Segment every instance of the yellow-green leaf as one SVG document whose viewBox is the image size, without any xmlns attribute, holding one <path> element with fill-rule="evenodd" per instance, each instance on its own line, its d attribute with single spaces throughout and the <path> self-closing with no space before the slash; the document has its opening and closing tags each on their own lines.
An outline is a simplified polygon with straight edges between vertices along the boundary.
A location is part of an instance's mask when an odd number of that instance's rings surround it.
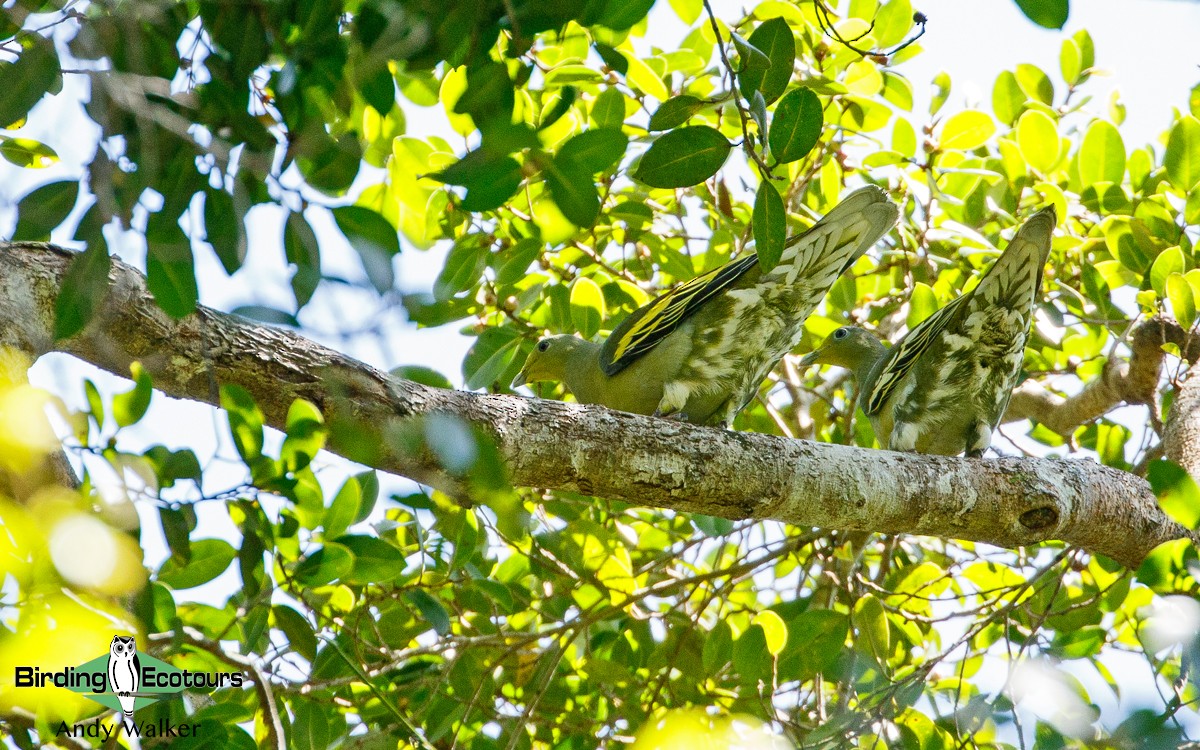
<svg viewBox="0 0 1200 750">
<path fill-rule="evenodd" d="M 1170 302 L 1175 319 L 1186 329 L 1190 329 L 1196 317 L 1195 301 L 1191 287 L 1182 274 L 1175 273 L 1166 278 L 1166 289 L 1167 297 Z"/>
<path fill-rule="evenodd" d="M 779 656 L 787 642 L 788 634 L 787 627 L 782 618 L 775 612 L 771 610 L 763 610 L 756 614 L 751 621 L 752 625 L 758 625 L 763 629 L 768 651 L 772 656 Z"/>
<path fill-rule="evenodd" d="M 1169 135 L 1164 160 L 1168 178 L 1174 187 L 1184 192 L 1190 191 L 1200 180 L 1200 120 L 1189 115 L 1180 118 L 1172 128 Z"/>
<path fill-rule="evenodd" d="M 1052 118 L 1041 111 L 1030 110 L 1021 115 L 1017 125 L 1017 141 L 1023 157 L 1030 167 L 1043 174 L 1049 172 L 1059 160 L 1061 144 L 1058 135 L 1056 124 Z"/>
<path fill-rule="evenodd" d="M 589 278 L 580 277 L 571 285 L 570 304 L 572 322 L 580 334 L 586 338 L 590 338 L 598 332 L 605 313 L 605 304 L 603 294 L 599 286 Z"/>
<path fill-rule="evenodd" d="M 1086 186 L 1101 182 L 1120 183 L 1124 175 L 1126 159 L 1125 147 L 1121 135 L 1115 126 L 1103 120 L 1096 120 L 1088 128 L 1079 151 L 1079 169 L 1081 182 Z"/>
<path fill-rule="evenodd" d="M 949 118 L 943 128 L 940 143 L 943 149 L 972 150 L 984 144 L 994 133 L 996 129 L 995 122 L 988 114 L 979 110 L 965 110 L 955 114 Z"/>
</svg>

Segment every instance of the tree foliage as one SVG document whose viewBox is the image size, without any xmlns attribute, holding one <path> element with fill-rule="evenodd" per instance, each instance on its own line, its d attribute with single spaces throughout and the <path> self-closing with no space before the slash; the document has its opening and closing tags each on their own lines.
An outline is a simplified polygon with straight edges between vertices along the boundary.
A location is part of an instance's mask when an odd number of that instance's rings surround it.
<svg viewBox="0 0 1200 750">
<path fill-rule="evenodd" d="M 108 286 L 110 242 L 144 244 L 149 292 L 172 317 L 191 314 L 208 278 L 197 279 L 197 253 L 213 253 L 226 275 L 239 273 L 250 252 L 286 257 L 295 306 L 241 312 L 292 325 L 310 300 L 347 284 L 371 289 L 421 327 L 458 322 L 475 340 L 460 373 L 467 388 L 504 391 L 541 333 L 602 334 L 661 290 L 717 267 L 755 242 L 765 265 L 780 257 L 781 238 L 809 226 L 851 185 L 878 183 L 902 206 L 900 228 L 837 283 L 807 325 L 806 348 L 850 320 L 894 338 L 964 291 L 1029 209 L 1051 202 L 1062 216 L 1025 365 L 1030 384 L 1071 395 L 1131 354 L 1127 341 L 1139 319 L 1164 315 L 1193 331 L 1200 291 L 1195 245 L 1200 214 L 1200 86 L 1155 144 L 1126 144 L 1123 104 L 1088 96 L 1098 54 L 1087 31 L 1063 36 L 1059 71 L 1022 64 L 995 79 L 989 110 L 952 108 L 952 71 L 937 75 L 929 107 L 919 110 L 903 63 L 921 52 L 909 0 L 855 0 L 834 19 L 838 36 L 867 51 L 903 47 L 890 56 L 865 55 L 825 35 L 816 5 L 762 1 L 743 18 L 716 16 L 704 1 L 578 0 L 386 0 L 91 2 L 81 9 L 21 0 L 0 23 L 9 60 L 0 66 L 0 156 L 26 170 L 53 164 L 62 145 L 21 135 L 43 97 L 63 97 L 68 76 L 86 82 L 85 111 L 100 137 L 80 180 L 52 180 L 19 198 L 13 240 L 69 237 L 82 244 L 58 300 L 56 334 L 67 338 L 89 325 Z M 154 384 L 136 363 L 129 392 L 110 395 L 85 382 L 87 409 L 63 412 L 68 449 L 87 458 L 78 493 L 21 482 L 59 445 L 38 411 L 54 399 L 23 382 L 28 360 L 0 351 L 0 472 L 12 478 L 0 503 L 3 588 L 0 664 L 7 675 L 20 658 L 55 664 L 66 641 L 93 657 L 120 631 L 165 660 L 200 670 L 246 655 L 261 668 L 256 686 L 215 692 L 207 705 L 164 700 L 145 713 L 203 724 L 197 743 L 496 748 L 617 746 L 638 735 L 638 748 L 759 733 L 805 747 L 1000 747 L 1032 742 L 1049 747 L 1171 746 L 1198 696 L 1191 671 L 1200 649 L 1195 550 L 1184 541 L 1160 547 L 1137 572 L 1058 543 L 1011 552 L 948 539 L 870 536 L 668 513 L 595 498 L 509 487 L 489 440 L 449 414 L 385 427 L 329 421 L 318 404 L 296 401 L 282 442 L 270 440 L 253 398 L 214 379 L 242 481 L 215 488 L 212 463 L 186 448 L 124 449 L 151 402 Z M 1194 529 L 1200 496 L 1193 480 L 1156 448 L 1187 364 L 1172 356 L 1169 372 L 1132 421 L 1103 416 L 1057 431 L 1036 421 L 1004 429 L 1024 451 L 1083 455 L 1148 477 L 1166 510 Z M 849 383 L 834 373 L 799 373 L 785 362 L 735 428 L 873 447 L 868 420 L 855 418 Z M 315 459 L 332 434 L 362 435 L 353 454 L 369 467 L 378 439 L 397 450 L 429 452 L 468 487 L 468 497 L 398 490 L 367 467 L 338 480 Z M 96 704 L 0 685 L 0 712 L 18 747 L 52 739 L 54 722 L 95 714 Z M 63 519 L 90 518 L 113 563 L 106 576 L 72 565 Z M 394 255 L 450 248 L 428 292 L 398 294 Z M 1125 688 L 1112 664 L 1129 651 L 1149 666 L 1142 711 L 1099 716 Z M 100 465 L 136 490 L 140 529 L 128 504 L 101 502 Z M 329 273 L 337 234 L 358 254 L 356 279 Z M 283 216 L 271 247 L 250 243 L 251 225 L 267 209 Z M 678 45 L 661 40 L 651 27 L 671 13 L 688 28 Z M 1039 24 L 1061 28 L 1055 4 L 1018 3 Z M 1017 710 L 1033 684 L 1052 684 L 1055 700 Z M 164 537 L 167 559 L 143 561 L 139 538 Z M 446 375 L 414 365 L 398 375 L 445 387 Z M 194 591 L 231 571 L 236 582 L 201 600 Z M 214 533 L 197 519 L 215 505 L 230 532 Z M 446 124 L 436 135 L 409 134 L 415 117 Z"/>
</svg>

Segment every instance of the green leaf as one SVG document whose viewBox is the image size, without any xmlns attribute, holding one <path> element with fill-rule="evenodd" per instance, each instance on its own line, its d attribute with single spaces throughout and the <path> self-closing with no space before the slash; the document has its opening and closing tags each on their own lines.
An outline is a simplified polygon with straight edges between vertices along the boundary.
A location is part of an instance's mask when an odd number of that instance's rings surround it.
<svg viewBox="0 0 1200 750">
<path fill-rule="evenodd" d="M 1080 179 L 1085 186 L 1101 182 L 1121 183 L 1125 173 L 1126 153 L 1122 138 L 1116 127 L 1104 120 L 1096 120 L 1088 128 L 1081 144 L 1078 156 Z"/>
<path fill-rule="evenodd" d="M 35 140 L 27 138 L 4 138 L 0 143 L 0 156 L 18 167 L 38 169 L 50 166 L 58 162 L 59 158 L 54 149 L 47 145 Z"/>
<path fill-rule="evenodd" d="M 1067 39 L 1062 42 L 1060 50 L 1060 69 L 1066 82 L 1070 85 L 1078 84 L 1083 71 L 1082 62 L 1082 52 L 1078 44 L 1072 39 Z"/>
<path fill-rule="evenodd" d="M 1035 23 L 1048 29 L 1061 29 L 1066 23 L 1069 13 L 1069 0 L 1016 0 L 1017 5 L 1026 16 Z"/>
<path fill-rule="evenodd" d="M 624 31 L 636 25 L 646 17 L 655 0 L 607 0 L 600 14 L 595 23 L 616 31 Z"/>
<path fill-rule="evenodd" d="M 1200 522 L 1200 487 L 1192 477 L 1177 464 L 1164 458 L 1150 464 L 1147 471 L 1147 478 L 1164 511 L 1180 524 L 1189 529 L 1196 529 Z"/>
<path fill-rule="evenodd" d="M 625 96 L 618 88 L 607 88 L 598 95 L 592 105 L 591 116 L 593 123 L 600 128 L 620 128 L 625 118 Z M 617 58 L 624 62 L 624 58 L 618 54 Z"/>
<path fill-rule="evenodd" d="M 886 663 L 890 653 L 890 630 L 886 614 L 880 601 L 876 596 L 866 593 L 859 597 L 854 607 L 852 621 L 858 631 L 860 641 L 865 641 L 870 653 L 882 664 Z"/>
<path fill-rule="evenodd" d="M 752 223 L 758 262 L 764 273 L 771 271 L 778 263 L 782 255 L 786 241 L 786 215 L 783 201 L 778 191 L 769 180 L 763 179 L 758 190 L 753 210 Z"/>
<path fill-rule="evenodd" d="M 681 125 L 706 106 L 704 102 L 696 97 L 685 94 L 673 97 L 662 103 L 650 118 L 647 130 L 654 131 L 669 130 Z"/>
<path fill-rule="evenodd" d="M 352 569 L 341 577 L 343 582 L 353 585 L 362 585 L 387 582 L 397 577 L 405 568 L 405 557 L 398 548 L 377 537 L 361 535 L 339 536 L 335 541 L 350 551 L 354 558 Z"/>
<path fill-rule="evenodd" d="M 660 136 L 643 155 L 634 174 L 634 178 L 652 187 L 663 188 L 677 188 L 688 187 L 704 181 L 717 172 L 724 163 L 732 147 L 728 140 L 716 129 L 708 126 L 691 126 L 677 129 Z"/>
<path fill-rule="evenodd" d="M 245 260 L 247 247 L 242 228 L 242 221 L 236 212 L 232 196 L 224 190 L 207 189 L 204 193 L 204 213 L 205 239 L 212 247 L 227 274 L 232 275 L 241 267 Z"/>
<path fill-rule="evenodd" d="M 303 213 L 290 212 L 284 224 L 284 247 L 287 261 L 295 267 L 291 282 L 298 309 L 310 301 L 321 279 L 321 271 L 320 246 L 316 235 Z"/>
<path fill-rule="evenodd" d="M 780 654 L 785 646 L 788 636 L 788 629 L 782 618 L 773 610 L 761 610 L 752 619 L 752 625 L 756 625 L 762 628 L 764 633 L 767 651 L 771 656 L 776 657 Z"/>
<path fill-rule="evenodd" d="M 575 162 L 558 156 L 543 163 L 543 173 L 552 198 L 564 216 L 575 225 L 585 228 L 594 224 L 599 214 L 600 206 L 600 199 L 591 173 Z"/>
<path fill-rule="evenodd" d="M 555 159 L 576 165 L 589 175 L 605 171 L 615 164 L 624 156 L 628 140 L 627 136 L 620 130 L 615 128 L 600 128 L 586 131 L 575 135 L 560 148 Z"/>
<path fill-rule="evenodd" d="M 511 121 L 515 97 L 514 87 L 506 66 L 502 63 L 490 59 L 483 63 L 469 66 L 466 72 L 466 89 L 454 105 L 453 112 L 460 114 L 470 114 L 477 127 L 492 118 L 505 121 Z"/>
<path fill-rule="evenodd" d="M 468 153 L 461 159 L 440 172 L 427 176 L 445 183 L 467 187 L 467 193 L 461 204 L 464 210 L 475 212 L 493 210 L 501 206 L 515 194 L 524 178 L 520 165 L 513 157 L 506 155 L 498 156 L 485 149 L 478 149 Z"/>
<path fill-rule="evenodd" d="M 114 420 L 119 427 L 127 427 L 140 421 L 145 414 L 151 401 L 153 391 L 151 378 L 140 363 L 135 361 L 130 366 L 131 376 L 135 383 L 134 388 L 129 391 L 114 395 L 113 400 L 113 414 Z"/>
<path fill-rule="evenodd" d="M 909 308 L 906 320 L 907 329 L 911 331 L 938 309 L 937 299 L 932 287 L 923 282 L 916 282 L 909 299 Z"/>
<path fill-rule="evenodd" d="M 244 462 L 249 463 L 262 456 L 263 440 L 263 414 L 247 390 L 239 386 L 231 384 L 223 384 L 220 389 L 220 405 L 225 412 L 235 447 Z"/>
<path fill-rule="evenodd" d="M 449 614 L 441 602 L 422 589 L 414 588 L 405 592 L 404 597 L 417 608 L 425 619 L 439 635 L 444 635 L 450 631 L 451 624 Z"/>
<path fill-rule="evenodd" d="M 455 242 L 446 258 L 445 265 L 435 281 L 433 288 L 435 299 L 440 302 L 446 301 L 458 294 L 472 288 L 479 280 L 487 264 L 487 248 L 483 246 L 480 235 L 466 235 Z"/>
<path fill-rule="evenodd" d="M 1190 115 L 1185 115 L 1176 122 L 1169 133 L 1164 160 L 1168 178 L 1173 186 L 1186 194 L 1200 181 L 1200 120 Z"/>
<path fill-rule="evenodd" d="M 176 590 L 193 588 L 209 582 L 221 575 L 230 565 L 236 556 L 236 550 L 224 539 L 199 539 L 190 542 L 191 553 L 189 562 L 182 564 L 174 557 L 169 558 L 159 570 L 157 581 Z"/>
<path fill-rule="evenodd" d="M 107 296 L 111 262 L 106 243 L 93 243 L 83 252 L 76 255 L 71 259 L 55 301 L 55 324 L 54 335 L 57 340 L 65 339 L 81 331 L 92 318 L 97 308 Z"/>
<path fill-rule="evenodd" d="M 323 415 L 315 405 L 305 399 L 296 398 L 289 407 L 286 425 L 286 435 L 281 450 L 280 459 L 288 471 L 297 472 L 308 466 L 325 444 L 326 432 Z"/>
<path fill-rule="evenodd" d="M 342 535 L 355 521 L 361 504 L 362 496 L 360 484 L 356 478 L 350 477 L 343 484 L 324 514 L 323 525 L 327 538 L 336 538 Z"/>
<path fill-rule="evenodd" d="M 32 190 L 19 201 L 17 208 L 17 224 L 12 237 L 12 241 L 49 241 L 52 230 L 65 220 L 75 205 L 79 191 L 79 182 L 74 180 L 65 180 L 46 184 Z"/>
<path fill-rule="evenodd" d="M 770 60 L 767 69 L 755 68 L 742 72 L 738 76 L 742 94 L 748 98 L 756 91 L 761 93 L 766 103 L 771 103 L 784 92 L 792 76 L 796 54 L 794 37 L 790 26 L 783 17 L 778 16 L 764 22 L 755 29 L 748 39 L 749 44 L 762 52 Z"/>
<path fill-rule="evenodd" d="M 995 132 L 996 128 L 995 123 L 988 114 L 979 110 L 964 110 L 956 113 L 947 120 L 943 128 L 940 142 L 941 148 L 968 151 L 977 148 L 987 142 Z"/>
<path fill-rule="evenodd" d="M 4 92 L 0 99 L 0 129 L 8 128 L 26 118 L 29 111 L 53 88 L 61 81 L 60 64 L 52 41 L 38 34 L 31 34 L 26 37 L 28 46 L 22 51 L 15 62 L 0 67 L 0 91 Z"/>
<path fill-rule="evenodd" d="M 394 226 L 375 210 L 360 205 L 335 207 L 332 211 L 336 223 L 358 255 L 363 268 L 376 291 L 382 295 L 394 286 L 393 257 L 400 253 L 398 233 Z"/>
<path fill-rule="evenodd" d="M 286 605 L 275 604 L 271 608 L 275 626 L 283 632 L 291 649 L 305 659 L 311 662 L 316 658 L 317 646 L 317 640 L 313 627 L 306 618 L 294 609 Z"/>
<path fill-rule="evenodd" d="M 930 115 L 935 115 L 941 108 L 949 97 L 952 83 L 949 74 L 944 71 L 940 71 L 933 79 L 933 93 L 931 97 L 929 108 Z"/>
<path fill-rule="evenodd" d="M 510 328 L 487 328 L 478 338 L 465 357 L 462 366 L 466 388 L 472 390 L 508 384 L 516 373 L 516 359 L 521 350 L 522 339 Z"/>
<path fill-rule="evenodd" d="M 1016 65 L 1015 77 L 1021 89 L 1029 99 L 1033 99 L 1052 106 L 1054 93 L 1053 85 L 1047 74 L 1035 65 L 1024 63 Z"/>
<path fill-rule="evenodd" d="M 878 10 L 874 17 L 874 26 L 872 33 L 876 40 L 876 47 L 882 49 L 888 48 L 903 42 L 914 22 L 914 15 L 911 0 L 890 0 Z"/>
<path fill-rule="evenodd" d="M 1171 305 L 1174 317 L 1185 329 L 1190 329 L 1196 318 L 1196 308 L 1193 293 L 1183 274 L 1176 273 L 1167 277 L 1165 285 L 1168 299 Z"/>
<path fill-rule="evenodd" d="M 807 88 L 798 88 L 784 95 L 777 105 L 770 128 L 768 140 L 771 154 L 781 163 L 796 161 L 809 153 L 819 140 L 823 122 L 823 114 L 820 100 L 816 94 Z"/>
<path fill-rule="evenodd" d="M 337 581 L 350 572 L 354 564 L 354 556 L 344 547 L 334 543 L 327 543 L 314 552 L 302 559 L 295 569 L 294 574 L 297 582 L 306 587 L 322 586 Z"/>
<path fill-rule="evenodd" d="M 1007 125 L 1011 126 L 1020 114 L 1026 101 L 1026 96 L 1020 87 L 1014 74 L 1007 70 L 1002 72 L 997 76 L 994 86 L 992 96 L 992 106 L 998 120 Z"/>
<path fill-rule="evenodd" d="M 1023 157 L 1030 167 L 1043 174 L 1047 173 L 1058 163 L 1061 146 L 1055 121 L 1049 115 L 1037 110 L 1028 110 L 1020 117 L 1016 130 L 1018 146 Z"/>
<path fill-rule="evenodd" d="M 579 334 L 585 338 L 589 339 L 597 334 L 605 315 L 605 304 L 603 294 L 599 286 L 589 278 L 579 277 L 572 283 L 570 291 L 570 305 L 572 322 Z"/>
<path fill-rule="evenodd" d="M 1184 253 L 1179 246 L 1173 246 L 1160 253 L 1151 266 L 1150 275 L 1151 286 L 1159 297 L 1166 297 L 1166 280 L 1173 274 L 1183 274 L 1186 270 Z"/>
</svg>

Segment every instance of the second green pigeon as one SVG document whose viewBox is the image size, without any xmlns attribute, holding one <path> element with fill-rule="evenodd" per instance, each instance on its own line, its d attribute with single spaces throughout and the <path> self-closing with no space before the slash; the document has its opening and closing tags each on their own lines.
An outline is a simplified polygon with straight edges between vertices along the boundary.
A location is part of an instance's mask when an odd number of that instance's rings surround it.
<svg viewBox="0 0 1200 750">
<path fill-rule="evenodd" d="M 543 380 L 562 381 L 578 401 L 636 413 L 670 416 L 694 423 L 728 425 L 757 392 L 759 386 L 778 361 L 801 341 L 805 320 L 837 278 L 893 226 L 899 211 L 880 188 L 869 186 L 852 192 L 809 230 L 789 240 L 777 266 L 764 274 L 755 254 L 749 254 L 676 287 L 637 310 L 621 322 L 603 344 L 568 335 L 550 336 L 538 342 L 512 386 Z"/>
<path fill-rule="evenodd" d="M 1028 219 L 978 285 L 929 316 L 889 350 L 870 332 L 854 326 L 836 329 L 822 346 L 802 359 L 800 365 L 827 364 L 848 368 L 853 374 L 859 391 L 857 404 L 870 419 L 880 445 L 891 450 L 978 457 L 990 446 L 992 432 L 1002 418 L 1018 376 L 1056 220 L 1054 207 L 1044 208 Z"/>
</svg>

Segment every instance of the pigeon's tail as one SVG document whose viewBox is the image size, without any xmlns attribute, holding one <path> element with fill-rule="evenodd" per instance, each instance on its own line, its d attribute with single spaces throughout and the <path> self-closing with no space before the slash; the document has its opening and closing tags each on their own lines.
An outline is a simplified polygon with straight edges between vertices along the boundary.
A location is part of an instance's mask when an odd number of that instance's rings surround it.
<svg viewBox="0 0 1200 750">
<path fill-rule="evenodd" d="M 1044 266 L 1050 253 L 1052 232 L 1057 222 L 1054 206 L 1047 206 L 1032 216 L 1022 225 L 998 260 L 981 281 L 974 293 L 976 297 L 984 299 L 988 304 L 1004 306 L 1014 309 L 1023 309 L 1031 305 L 1040 289 Z"/>
<path fill-rule="evenodd" d="M 892 228 L 898 216 L 898 208 L 879 187 L 867 186 L 849 194 L 805 233 L 790 238 L 778 264 L 769 276 L 786 286 L 800 282 L 810 286 L 822 296 L 840 275 Z"/>
</svg>

